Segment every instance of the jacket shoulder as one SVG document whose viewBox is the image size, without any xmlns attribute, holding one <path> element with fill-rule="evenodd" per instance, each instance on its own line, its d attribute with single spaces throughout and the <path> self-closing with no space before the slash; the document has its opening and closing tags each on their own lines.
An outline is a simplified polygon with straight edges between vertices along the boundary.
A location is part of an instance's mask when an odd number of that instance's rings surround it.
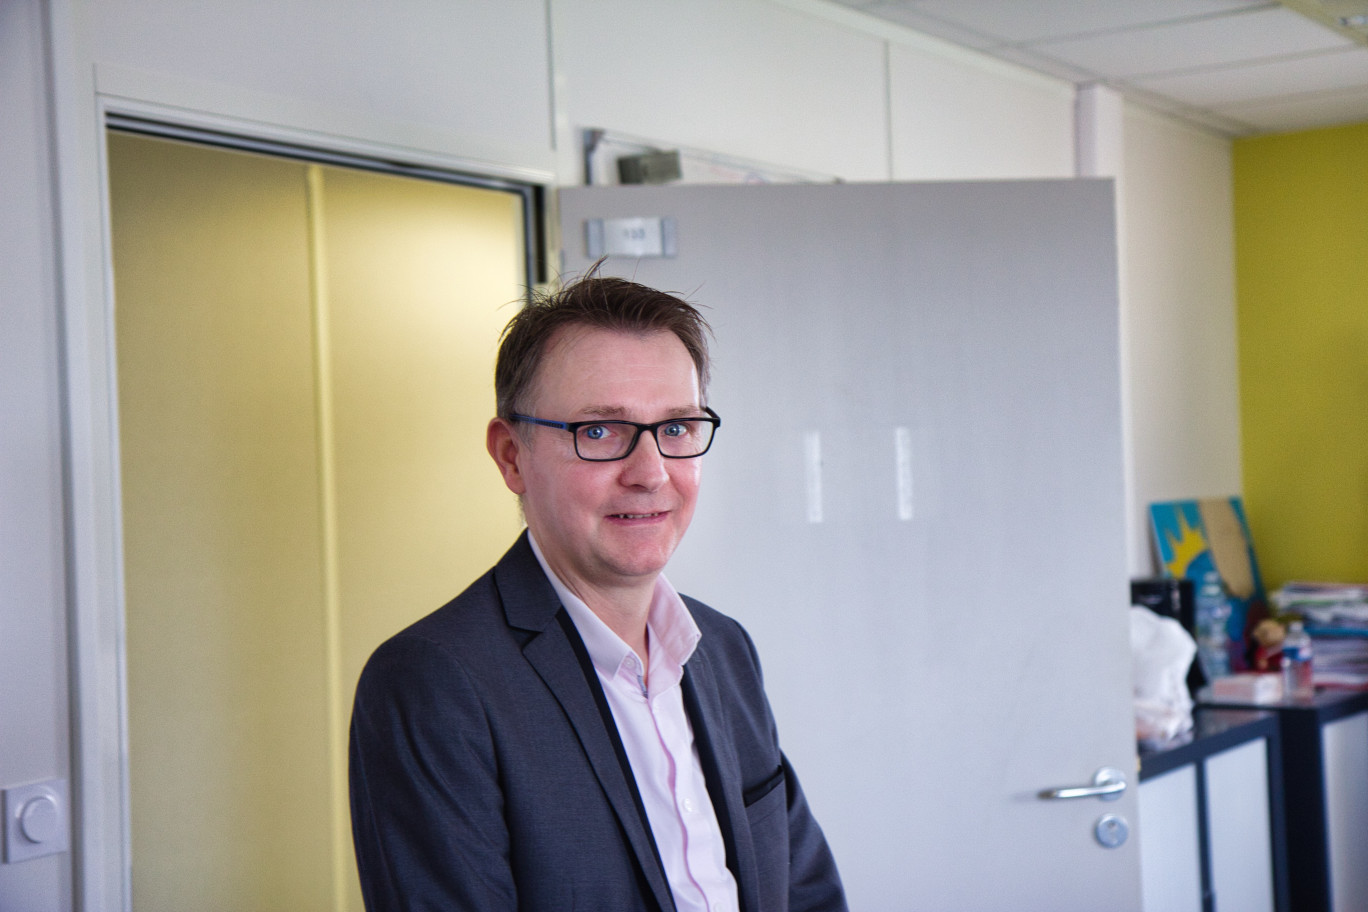
<svg viewBox="0 0 1368 912">
<path fill-rule="evenodd" d="M 450 601 L 396 633 L 390 640 L 422 639 L 455 651 L 488 649 L 492 642 L 502 637 L 509 637 L 516 642 L 524 642 L 527 637 L 517 635 L 520 628 L 536 632 L 545 628 L 560 607 L 556 596 L 534 556 L 524 534 L 514 543 L 497 564 Z"/>
<path fill-rule="evenodd" d="M 706 648 L 711 653 L 721 653 L 724 657 L 736 659 L 745 658 L 752 664 L 758 666 L 758 656 L 752 639 L 742 624 L 733 618 L 690 596 L 681 596 L 701 633 L 700 648 Z"/>
</svg>

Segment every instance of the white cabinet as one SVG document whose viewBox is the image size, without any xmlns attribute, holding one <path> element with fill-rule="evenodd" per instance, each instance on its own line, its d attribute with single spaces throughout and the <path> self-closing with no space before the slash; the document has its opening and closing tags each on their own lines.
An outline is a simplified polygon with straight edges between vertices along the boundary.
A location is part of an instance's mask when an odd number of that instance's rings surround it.
<svg viewBox="0 0 1368 912">
<path fill-rule="evenodd" d="M 1368 711 L 1326 723 L 1322 730 L 1328 860 L 1333 912 L 1357 912 L 1368 908 L 1368 841 L 1365 837 L 1365 819 L 1368 815 Z"/>
<path fill-rule="evenodd" d="M 1279 728 L 1273 714 L 1222 710 L 1198 710 L 1196 736 L 1185 744 L 1143 754 L 1139 795 L 1139 821 L 1143 906 L 1146 912 L 1280 912 L 1288 909 L 1282 825 L 1282 793 L 1278 761 Z"/>
<path fill-rule="evenodd" d="M 1261 738 L 1215 754 L 1205 761 L 1208 855 L 1215 909 L 1233 912 L 1270 912 L 1274 911 L 1273 836 L 1267 739 Z"/>
<path fill-rule="evenodd" d="M 1286 804 L 1285 829 L 1274 826 L 1275 839 L 1284 831 L 1291 907 L 1300 912 L 1360 912 L 1368 908 L 1368 841 L 1364 837 L 1364 822 L 1368 817 L 1368 693 L 1321 691 L 1310 701 L 1289 701 L 1266 706 L 1277 717 L 1280 748 L 1269 777 L 1281 781 Z"/>
<path fill-rule="evenodd" d="M 1142 891 L 1142 908 L 1147 912 L 1203 912 L 1199 808 L 1197 793 L 1197 765 L 1188 764 L 1151 779 L 1140 781 L 1138 801 Z"/>
</svg>

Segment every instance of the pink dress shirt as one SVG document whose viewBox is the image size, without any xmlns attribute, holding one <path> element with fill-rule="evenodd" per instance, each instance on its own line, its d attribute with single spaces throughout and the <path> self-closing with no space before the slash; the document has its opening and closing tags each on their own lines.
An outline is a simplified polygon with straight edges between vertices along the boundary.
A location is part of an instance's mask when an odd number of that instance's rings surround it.
<svg viewBox="0 0 1368 912">
<path fill-rule="evenodd" d="M 689 719 L 684 709 L 680 684 L 685 665 L 702 635 L 680 597 L 663 575 L 658 577 L 648 617 L 649 674 L 645 674 L 641 658 L 551 572 L 534 538 L 529 535 L 534 553 L 580 634 L 600 680 L 626 751 L 678 912 L 738 912 L 737 888 L 725 859 L 725 845 L 706 786 Z"/>
</svg>

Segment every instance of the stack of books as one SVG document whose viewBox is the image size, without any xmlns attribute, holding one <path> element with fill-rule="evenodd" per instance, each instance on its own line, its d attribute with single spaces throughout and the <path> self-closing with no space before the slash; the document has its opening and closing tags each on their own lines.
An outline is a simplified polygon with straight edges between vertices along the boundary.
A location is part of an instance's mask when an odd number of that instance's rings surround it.
<svg viewBox="0 0 1368 912">
<path fill-rule="evenodd" d="M 1368 689 L 1368 585 L 1315 582 L 1291 582 L 1271 595 L 1279 614 L 1301 615 L 1306 630 L 1312 638 L 1314 679 L 1317 686 Z"/>
</svg>

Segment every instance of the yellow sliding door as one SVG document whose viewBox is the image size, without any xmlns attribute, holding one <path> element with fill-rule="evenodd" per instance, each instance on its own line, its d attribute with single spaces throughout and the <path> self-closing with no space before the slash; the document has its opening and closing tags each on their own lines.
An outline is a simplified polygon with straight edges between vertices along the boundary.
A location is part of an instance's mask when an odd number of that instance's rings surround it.
<svg viewBox="0 0 1368 912">
<path fill-rule="evenodd" d="M 482 450 L 483 427 L 493 409 L 491 378 L 495 337 L 522 293 L 522 226 L 518 198 L 509 194 L 114 133 L 109 135 L 125 563 L 129 762 L 134 903 L 137 910 L 359 910 L 346 805 L 346 728 L 355 678 L 368 652 L 385 636 L 451 597 L 495 560 L 520 528 L 516 507 Z"/>
</svg>

